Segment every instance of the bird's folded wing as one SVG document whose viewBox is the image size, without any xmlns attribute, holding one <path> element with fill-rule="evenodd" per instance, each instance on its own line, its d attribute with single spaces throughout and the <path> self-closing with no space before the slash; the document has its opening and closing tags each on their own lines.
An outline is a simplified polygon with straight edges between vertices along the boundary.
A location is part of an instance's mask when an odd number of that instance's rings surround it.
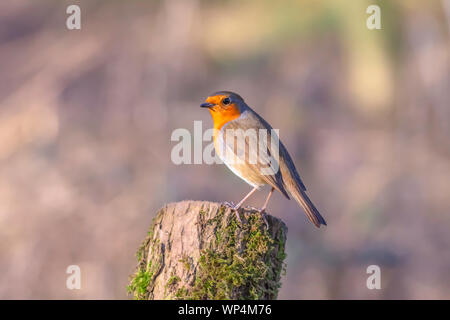
<svg viewBox="0 0 450 320">
<path fill-rule="evenodd" d="M 279 166 L 279 145 L 278 136 L 271 131 L 271 127 L 266 128 L 258 121 L 253 121 L 247 118 L 245 122 L 237 120 L 231 121 L 223 128 L 223 141 L 224 151 L 228 160 L 238 164 L 245 164 L 247 170 L 251 170 L 254 174 L 259 176 L 267 183 L 282 193 L 289 199 L 289 197 L 284 187 Z"/>
</svg>

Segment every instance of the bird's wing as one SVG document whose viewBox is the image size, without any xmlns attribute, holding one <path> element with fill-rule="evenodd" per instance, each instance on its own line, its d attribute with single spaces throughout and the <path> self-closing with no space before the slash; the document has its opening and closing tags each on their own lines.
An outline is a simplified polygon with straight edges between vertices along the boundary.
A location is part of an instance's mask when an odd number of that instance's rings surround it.
<svg viewBox="0 0 450 320">
<path fill-rule="evenodd" d="M 226 146 L 225 152 L 232 151 L 233 161 L 245 163 L 248 170 L 261 177 L 267 183 L 282 193 L 289 199 L 289 196 L 285 189 L 279 166 L 279 157 L 280 153 L 278 136 L 271 131 L 272 128 L 267 123 L 261 122 L 259 118 L 254 114 L 250 113 L 241 115 L 241 117 L 227 123 L 222 130 L 224 146 Z M 229 160 L 229 155 L 226 156 Z"/>
<path fill-rule="evenodd" d="M 303 207 L 308 218 L 313 222 L 315 226 L 326 225 L 326 222 L 312 202 L 306 193 L 306 188 L 302 181 L 288 152 L 282 143 L 278 140 L 275 150 L 273 145 L 269 143 L 266 147 L 272 155 L 277 153 L 278 157 L 279 170 L 273 175 L 268 175 L 264 176 L 267 183 L 271 185 L 288 197 L 287 192 Z M 250 109 L 249 112 L 249 116 L 244 118 L 246 120 L 241 123 L 239 118 L 229 123 L 231 128 L 250 128 L 267 129 L 269 136 L 275 136 L 279 139 L 277 133 L 273 133 L 271 130 L 271 126 L 261 117 L 257 113 Z M 257 170 L 259 172 L 261 170 L 261 166 L 253 166 L 253 170 Z M 267 163 L 267 158 L 263 158 L 263 163 Z"/>
<path fill-rule="evenodd" d="M 290 156 L 287 150 L 280 139 L 279 142 L 279 156 L 283 161 L 280 162 L 281 166 L 281 175 L 290 174 L 296 182 L 301 190 L 306 191 L 306 187 L 300 177 Z M 259 122 L 265 127 L 272 128 L 261 116 L 252 110 L 254 116 L 258 118 Z M 287 172 L 283 172 L 287 168 Z M 283 178 L 283 186 L 285 184 Z"/>
</svg>

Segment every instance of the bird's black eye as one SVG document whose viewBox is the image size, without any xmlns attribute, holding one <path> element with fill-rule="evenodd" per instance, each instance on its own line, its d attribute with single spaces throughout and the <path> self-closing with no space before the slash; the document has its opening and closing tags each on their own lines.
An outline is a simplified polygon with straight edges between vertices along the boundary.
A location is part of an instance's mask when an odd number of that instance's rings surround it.
<svg viewBox="0 0 450 320">
<path fill-rule="evenodd" d="M 229 105 L 231 102 L 230 98 L 227 97 L 223 99 L 222 102 L 223 105 Z"/>
</svg>

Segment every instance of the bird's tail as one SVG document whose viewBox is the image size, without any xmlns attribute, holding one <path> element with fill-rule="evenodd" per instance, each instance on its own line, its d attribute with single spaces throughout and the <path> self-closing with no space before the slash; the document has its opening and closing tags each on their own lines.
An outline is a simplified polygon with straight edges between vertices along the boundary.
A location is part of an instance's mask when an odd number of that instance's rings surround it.
<svg viewBox="0 0 450 320">
<path fill-rule="evenodd" d="M 325 219 L 321 215 L 317 209 L 307 195 L 305 191 L 300 189 L 297 185 L 291 186 L 288 190 L 294 199 L 301 205 L 310 221 L 317 227 L 320 228 L 320 225 L 327 225 Z"/>
</svg>

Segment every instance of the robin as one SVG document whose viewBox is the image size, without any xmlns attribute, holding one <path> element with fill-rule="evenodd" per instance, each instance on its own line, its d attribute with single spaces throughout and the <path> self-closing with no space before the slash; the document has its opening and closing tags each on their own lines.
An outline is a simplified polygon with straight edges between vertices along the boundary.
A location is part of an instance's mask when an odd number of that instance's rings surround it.
<svg viewBox="0 0 450 320">
<path fill-rule="evenodd" d="M 213 139 L 216 153 L 219 157 L 230 169 L 234 173 L 254 188 L 236 205 L 232 206 L 239 220 L 238 210 L 242 205 L 253 193 L 264 185 L 268 185 L 272 187 L 260 211 L 263 215 L 274 190 L 278 190 L 289 200 L 291 195 L 304 210 L 307 216 L 316 227 L 327 224 L 306 193 L 306 188 L 302 181 L 288 152 L 279 139 L 276 133 L 266 121 L 246 104 L 243 98 L 237 94 L 229 91 L 219 91 L 208 97 L 201 107 L 209 109 L 214 123 Z M 269 140 L 279 142 L 275 145 L 266 141 L 262 134 L 248 134 L 249 131 L 265 132 Z M 256 154 L 254 146 L 260 147 Z M 276 170 L 267 170 L 269 165 Z"/>
</svg>

